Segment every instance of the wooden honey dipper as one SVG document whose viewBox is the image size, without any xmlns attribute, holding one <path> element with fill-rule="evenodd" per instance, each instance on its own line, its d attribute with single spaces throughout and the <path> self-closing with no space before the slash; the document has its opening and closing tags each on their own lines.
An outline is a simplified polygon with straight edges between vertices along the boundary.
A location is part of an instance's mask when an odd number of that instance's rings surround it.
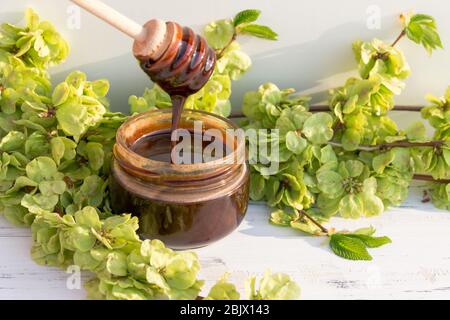
<svg viewBox="0 0 450 320">
<path fill-rule="evenodd" d="M 193 30 L 187 27 L 182 27 L 174 22 L 164 22 L 154 18 L 142 26 L 98 0 L 70 0 L 73 2 L 134 39 L 133 54 L 139 61 L 141 67 L 148 76 L 171 96 L 173 105 L 172 131 L 177 128 L 184 102 L 187 97 L 201 89 L 213 73 L 216 57 L 214 50 L 210 48 L 204 38 L 195 34 Z"/>
</svg>

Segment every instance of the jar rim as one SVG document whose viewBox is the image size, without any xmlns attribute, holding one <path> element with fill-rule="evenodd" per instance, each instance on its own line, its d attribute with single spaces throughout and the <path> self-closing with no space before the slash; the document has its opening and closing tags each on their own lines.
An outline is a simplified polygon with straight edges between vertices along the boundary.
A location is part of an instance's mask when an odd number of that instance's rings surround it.
<svg viewBox="0 0 450 320">
<path fill-rule="evenodd" d="M 146 128 L 160 120 L 171 120 L 172 109 L 157 109 L 138 114 L 130 118 L 119 127 L 116 134 L 116 142 L 113 149 L 113 153 L 120 166 L 127 172 L 144 180 L 162 180 L 174 181 L 190 179 L 191 180 L 203 180 L 226 173 L 241 166 L 245 161 L 245 138 L 241 139 L 234 136 L 234 140 L 231 151 L 222 158 L 200 163 L 186 164 L 176 164 L 150 159 L 138 154 L 131 149 L 132 144 L 141 137 L 158 130 L 146 131 Z M 185 109 L 182 114 L 182 120 L 191 117 L 196 117 L 209 123 L 212 128 L 218 129 L 224 131 L 229 129 L 234 130 L 240 130 L 240 128 L 232 121 L 222 116 L 201 110 Z M 171 129 L 168 122 L 164 129 Z M 183 126 L 183 120 L 179 123 Z"/>
</svg>

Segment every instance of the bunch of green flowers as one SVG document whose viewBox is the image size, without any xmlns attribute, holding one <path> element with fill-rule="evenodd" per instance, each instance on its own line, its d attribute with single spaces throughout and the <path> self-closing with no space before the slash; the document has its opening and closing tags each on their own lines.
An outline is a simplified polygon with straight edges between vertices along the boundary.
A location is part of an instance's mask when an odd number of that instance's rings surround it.
<svg viewBox="0 0 450 320">
<path fill-rule="evenodd" d="M 116 128 L 127 118 L 121 114 L 108 113 L 108 105 L 105 97 L 109 86 L 106 80 L 88 82 L 82 72 L 73 72 L 51 92 L 29 95 L 21 95 L 15 102 L 14 114 L 9 114 L 2 109 L 1 118 L 10 123 L 11 130 L 0 137 L 0 147 L 3 153 L 3 166 L 2 195 L 0 195 L 0 206 L 4 208 L 5 216 L 15 223 L 31 224 L 29 214 L 36 214 L 43 211 L 72 213 L 86 205 L 90 205 L 101 208 L 108 208 L 107 191 L 108 167 L 104 165 L 109 162 Z M 95 140 L 93 136 L 97 130 L 102 130 L 102 139 Z M 105 143 L 108 138 L 111 143 Z"/>
<path fill-rule="evenodd" d="M 31 9 L 27 9 L 25 16 L 26 24 L 22 27 L 8 23 L 2 23 L 0 31 L 0 48 L 11 53 L 16 57 L 21 59 L 27 66 L 31 66 L 43 69 L 60 63 L 65 60 L 69 52 L 69 47 L 67 43 L 55 29 L 52 24 L 47 21 L 40 21 L 39 16 Z"/>
</svg>

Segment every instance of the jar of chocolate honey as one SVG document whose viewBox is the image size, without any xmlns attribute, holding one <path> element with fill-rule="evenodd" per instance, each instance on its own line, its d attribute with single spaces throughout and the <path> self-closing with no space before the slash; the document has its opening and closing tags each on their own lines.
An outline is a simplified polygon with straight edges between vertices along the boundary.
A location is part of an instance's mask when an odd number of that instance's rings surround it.
<svg viewBox="0 0 450 320">
<path fill-rule="evenodd" d="M 185 141 L 187 136 L 183 135 L 184 148 L 178 148 L 178 159 L 186 161 L 172 161 L 180 142 L 174 147 L 171 131 L 172 114 L 170 109 L 146 112 L 131 118 L 119 128 L 116 138 L 110 189 L 112 210 L 117 213 L 129 212 L 139 218 L 139 235 L 144 239 L 160 239 L 168 246 L 174 249 L 189 249 L 205 246 L 226 236 L 238 227 L 246 213 L 249 196 L 249 170 L 245 160 L 245 138 L 236 133 L 238 129 L 230 120 L 203 111 L 187 110 L 182 113 L 177 132 L 189 133 L 190 141 Z"/>
</svg>

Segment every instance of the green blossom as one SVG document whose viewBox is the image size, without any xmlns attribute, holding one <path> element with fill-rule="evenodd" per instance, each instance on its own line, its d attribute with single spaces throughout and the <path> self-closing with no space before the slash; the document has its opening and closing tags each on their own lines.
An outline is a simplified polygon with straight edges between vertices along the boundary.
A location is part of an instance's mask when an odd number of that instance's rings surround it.
<svg viewBox="0 0 450 320">
<path fill-rule="evenodd" d="M 339 212 L 343 217 L 356 219 L 362 216 L 371 216 L 378 215 L 385 209 L 382 200 L 376 195 L 377 187 L 377 182 L 375 178 L 370 176 L 370 169 L 358 160 L 348 160 L 340 163 L 334 171 L 330 166 L 324 166 L 318 171 L 317 176 L 318 186 L 321 192 L 318 198 L 318 207 L 326 213 L 331 214 Z"/>
</svg>

